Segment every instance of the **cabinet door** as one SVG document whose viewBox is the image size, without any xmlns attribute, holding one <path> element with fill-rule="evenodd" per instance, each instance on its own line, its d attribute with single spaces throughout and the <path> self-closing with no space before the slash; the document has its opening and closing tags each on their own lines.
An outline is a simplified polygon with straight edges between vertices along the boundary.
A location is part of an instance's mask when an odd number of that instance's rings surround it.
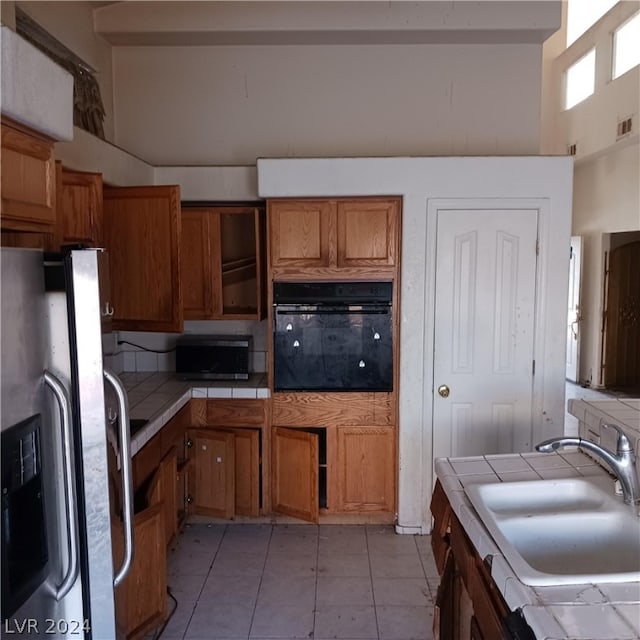
<svg viewBox="0 0 640 640">
<path fill-rule="evenodd" d="M 141 638 L 161 624 L 166 617 L 166 555 L 164 523 L 162 505 L 158 503 L 145 509 L 134 516 L 134 556 L 131 569 L 121 584 L 115 589 L 116 623 L 118 629 L 127 640 Z M 122 523 L 116 523 L 112 528 L 112 535 L 114 554 L 114 566 L 120 566 L 123 555 L 123 544 Z"/>
<path fill-rule="evenodd" d="M 53 142 L 18 124 L 2 118 L 1 133 L 0 180 L 2 228 L 18 231 L 34 231 L 53 232 L 56 217 L 55 180 L 55 162 L 53 156 Z"/>
<path fill-rule="evenodd" d="M 460 579 L 456 574 L 455 562 L 452 555 L 449 554 L 446 561 L 438 588 L 434 607 L 433 630 L 433 635 L 436 640 L 455 640 L 456 597 L 456 581 Z"/>
<path fill-rule="evenodd" d="M 210 319 L 214 317 L 217 305 L 214 295 L 214 284 L 219 278 L 214 272 L 212 248 L 219 244 L 214 235 L 218 230 L 217 217 L 208 209 L 190 209 L 186 208 L 181 211 L 182 221 L 181 250 L 181 278 L 183 286 L 183 300 L 184 318 L 189 320 L 204 319 Z"/>
<path fill-rule="evenodd" d="M 266 270 L 265 247 L 265 221 L 263 209 L 254 207 L 221 207 L 214 210 L 217 217 L 217 242 L 215 255 L 219 257 L 219 263 L 213 271 L 219 278 L 218 285 L 219 289 L 217 315 L 220 319 L 253 319 L 260 320 L 265 316 L 266 304 L 266 289 L 264 283 Z"/>
<path fill-rule="evenodd" d="M 57 210 L 56 233 L 58 245 L 82 243 L 92 246 L 100 246 L 102 239 L 103 194 L 102 174 L 68 170 L 56 162 L 57 186 Z"/>
<path fill-rule="evenodd" d="M 394 267 L 397 262 L 400 210 L 400 201 L 396 199 L 360 199 L 337 202 L 337 267 Z"/>
<path fill-rule="evenodd" d="M 395 512 L 395 430 L 392 428 L 366 427 L 337 427 L 336 480 L 338 484 L 338 500 L 337 509 L 341 511 L 372 511 Z"/>
<path fill-rule="evenodd" d="M 239 515 L 252 516 L 258 516 L 260 505 L 260 433 L 258 429 L 238 428 L 229 430 L 234 434 L 235 491 L 235 513 Z"/>
<path fill-rule="evenodd" d="M 442 576 L 450 545 L 450 531 L 451 509 L 449 502 L 439 480 L 437 480 L 433 493 L 431 503 L 431 511 L 434 520 L 433 529 L 431 536 L 431 545 L 438 573 Z"/>
<path fill-rule="evenodd" d="M 298 429 L 274 427 L 272 438 L 272 457 L 273 479 L 272 502 L 274 511 L 312 522 L 318 522 L 319 512 L 319 494 L 318 471 L 319 465 L 318 436 Z"/>
<path fill-rule="evenodd" d="M 111 278 L 113 285 L 113 330 L 121 330 L 183 332 L 182 290 L 180 280 L 180 248 L 181 226 L 180 193 L 178 186 L 154 186 L 150 187 L 128 187 L 108 188 L 104 189 L 104 222 L 105 242 L 110 254 Z"/>
<path fill-rule="evenodd" d="M 235 468 L 234 435 L 231 431 L 212 430 L 196 430 L 189 432 L 192 443 L 190 454 L 192 460 L 189 476 L 190 493 L 192 497 L 191 509 L 193 513 L 224 518 L 232 518 L 235 512 Z"/>
<path fill-rule="evenodd" d="M 270 263 L 272 267 L 326 267 L 335 264 L 335 214 L 334 203 L 330 201 L 283 201 L 276 200 L 268 202 L 268 214 Z"/>
<path fill-rule="evenodd" d="M 260 320 L 265 316 L 266 304 L 266 289 L 264 283 L 266 271 L 264 210 L 256 207 L 229 206 L 210 208 L 183 208 L 182 213 L 181 263 L 181 275 L 183 286 L 183 303 L 185 319 L 245 319 Z"/>
<path fill-rule="evenodd" d="M 165 545 L 169 544 L 177 532 L 178 524 L 177 526 L 178 509 L 176 498 L 177 456 L 177 449 L 172 449 L 164 457 L 161 461 L 156 471 L 154 479 L 151 484 L 147 493 L 147 500 L 149 504 L 161 503 L 165 528 Z"/>
</svg>

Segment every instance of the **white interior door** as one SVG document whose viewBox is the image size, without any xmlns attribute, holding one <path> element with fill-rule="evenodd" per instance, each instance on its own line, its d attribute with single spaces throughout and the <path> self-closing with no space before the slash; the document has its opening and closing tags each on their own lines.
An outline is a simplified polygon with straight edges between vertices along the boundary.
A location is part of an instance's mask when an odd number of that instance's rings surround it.
<svg viewBox="0 0 640 640">
<path fill-rule="evenodd" d="M 438 211 L 436 258 L 433 415 L 434 456 L 465 456 L 530 450 L 531 446 L 536 269 L 538 209 L 456 209 Z"/>
<path fill-rule="evenodd" d="M 570 253 L 567 326 L 566 371 L 566 379 L 573 382 L 579 382 L 579 355 L 580 333 L 580 295 L 582 238 L 578 236 L 572 236 Z"/>
</svg>

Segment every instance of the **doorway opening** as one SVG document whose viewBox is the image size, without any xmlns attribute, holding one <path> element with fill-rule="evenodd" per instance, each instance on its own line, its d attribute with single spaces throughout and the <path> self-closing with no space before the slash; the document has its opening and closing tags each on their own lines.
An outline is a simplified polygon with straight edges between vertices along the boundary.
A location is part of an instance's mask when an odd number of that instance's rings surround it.
<svg viewBox="0 0 640 640">
<path fill-rule="evenodd" d="M 640 393 L 640 232 L 610 233 L 608 248 L 605 253 L 605 294 L 602 333 L 601 384 L 607 389 L 628 394 Z"/>
</svg>

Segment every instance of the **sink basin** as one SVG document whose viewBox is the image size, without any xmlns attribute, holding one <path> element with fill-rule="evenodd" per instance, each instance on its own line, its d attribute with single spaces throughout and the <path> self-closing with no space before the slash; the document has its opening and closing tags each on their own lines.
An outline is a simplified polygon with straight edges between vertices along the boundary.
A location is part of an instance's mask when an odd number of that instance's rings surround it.
<svg viewBox="0 0 640 640">
<path fill-rule="evenodd" d="M 467 495 L 514 572 L 523 583 L 534 586 L 572 584 L 640 581 L 640 520 L 634 507 L 623 504 L 621 497 L 613 495 L 613 481 L 607 478 L 605 484 L 601 480 L 569 479 L 510 482 L 473 485 L 466 488 Z"/>
</svg>

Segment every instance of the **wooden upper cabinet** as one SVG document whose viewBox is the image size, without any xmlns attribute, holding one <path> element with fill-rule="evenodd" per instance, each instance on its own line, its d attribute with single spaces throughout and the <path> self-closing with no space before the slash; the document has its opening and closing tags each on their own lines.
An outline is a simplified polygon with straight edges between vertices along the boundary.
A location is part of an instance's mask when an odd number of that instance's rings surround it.
<svg viewBox="0 0 640 640">
<path fill-rule="evenodd" d="M 266 314 L 266 296 L 265 215 L 262 207 L 223 206 L 219 207 L 192 208 L 184 207 L 182 213 L 182 233 L 181 266 L 184 314 L 185 319 L 199 320 L 208 319 L 250 319 L 261 320 Z"/>
<path fill-rule="evenodd" d="M 399 200 L 364 200 L 337 202 L 337 262 L 339 267 L 391 267 L 397 264 L 398 236 L 400 205 Z"/>
<path fill-rule="evenodd" d="M 103 189 L 102 174 L 76 171 L 65 168 L 58 162 L 56 166 L 57 184 L 57 208 L 56 241 L 58 245 L 81 243 L 96 247 L 101 245 L 103 241 Z"/>
<path fill-rule="evenodd" d="M 350 269 L 355 274 L 365 275 L 372 271 L 392 275 L 398 265 L 401 200 L 395 197 L 383 198 L 359 198 L 320 200 L 269 200 L 268 207 L 270 266 L 273 277 L 302 274 L 343 277 Z"/>
<path fill-rule="evenodd" d="M 53 141 L 3 117 L 1 128 L 1 203 L 2 229 L 20 231 L 53 232 L 56 217 L 55 178 L 55 162 L 53 156 Z"/>
<path fill-rule="evenodd" d="M 180 248 L 181 226 L 180 191 L 178 186 L 149 186 L 145 187 L 110 187 L 104 189 L 104 241 L 109 252 L 114 314 L 112 324 L 114 330 L 183 332 L 182 290 L 180 276 Z"/>
<path fill-rule="evenodd" d="M 336 260 L 332 252 L 334 246 L 335 226 L 333 216 L 333 203 L 326 201 L 274 201 L 268 203 L 270 249 L 270 263 L 272 267 L 328 267 Z"/>
</svg>

